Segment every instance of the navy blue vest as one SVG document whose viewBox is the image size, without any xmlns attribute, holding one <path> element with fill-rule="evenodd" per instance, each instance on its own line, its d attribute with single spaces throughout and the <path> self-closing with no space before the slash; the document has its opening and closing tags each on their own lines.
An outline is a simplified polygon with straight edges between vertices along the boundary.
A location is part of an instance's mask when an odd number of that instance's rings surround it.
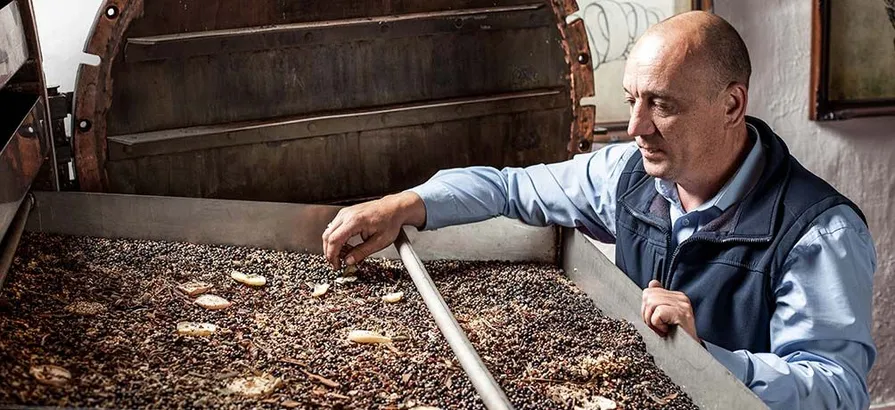
<svg viewBox="0 0 895 410">
<path fill-rule="evenodd" d="M 683 292 L 690 298 L 695 315 L 697 331 L 701 338 L 729 350 L 747 349 L 752 352 L 769 352 L 770 321 L 775 305 L 774 290 L 782 273 L 782 265 L 788 254 L 813 220 L 827 209 L 842 204 L 848 204 L 864 219 L 859 208 L 824 181 L 807 170 L 792 157 L 782 140 L 761 120 L 747 116 L 746 121 L 758 130 L 760 142 L 766 147 L 766 164 L 759 181 L 740 202 L 732 206 L 698 232 L 672 250 L 669 204 L 655 189 L 655 178 L 647 175 L 639 152 L 627 163 L 619 183 L 616 228 L 616 265 L 641 287 L 645 288 L 652 279 L 660 280 L 665 288 Z"/>
</svg>

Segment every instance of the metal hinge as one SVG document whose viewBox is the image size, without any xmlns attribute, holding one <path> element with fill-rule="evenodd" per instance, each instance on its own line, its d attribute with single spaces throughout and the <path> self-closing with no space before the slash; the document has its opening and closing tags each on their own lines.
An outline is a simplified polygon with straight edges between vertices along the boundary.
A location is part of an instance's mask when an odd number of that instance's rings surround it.
<svg viewBox="0 0 895 410">
<path fill-rule="evenodd" d="M 73 106 L 73 92 L 61 93 L 58 92 L 58 85 L 47 89 L 49 112 L 50 110 L 52 132 L 54 139 L 53 143 L 55 148 L 56 165 L 59 182 L 59 190 L 68 191 L 78 190 L 77 179 L 75 173 L 75 168 L 71 137 L 66 131 L 65 126 L 67 117 L 72 114 Z"/>
</svg>

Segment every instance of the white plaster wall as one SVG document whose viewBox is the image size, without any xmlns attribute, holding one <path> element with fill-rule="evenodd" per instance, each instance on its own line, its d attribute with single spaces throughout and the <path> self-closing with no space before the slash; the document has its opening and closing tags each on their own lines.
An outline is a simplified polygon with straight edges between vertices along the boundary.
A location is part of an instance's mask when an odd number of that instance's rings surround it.
<svg viewBox="0 0 895 410">
<path fill-rule="evenodd" d="M 753 65 L 753 75 L 750 90 L 749 113 L 767 121 L 788 144 L 793 154 L 809 169 L 825 179 L 860 206 L 866 215 L 877 247 L 878 263 L 874 287 L 874 334 L 879 352 L 870 380 L 871 394 L 875 403 L 895 402 L 895 331 L 893 317 L 895 311 L 895 174 L 895 117 L 860 119 L 831 123 L 816 123 L 808 120 L 811 41 L 811 9 L 813 0 L 715 0 L 715 12 L 729 21 L 740 31 L 750 51 Z"/>
<path fill-rule="evenodd" d="M 98 57 L 91 58 L 82 51 L 96 14 L 102 0 L 32 0 L 44 64 L 45 75 L 48 86 L 58 85 L 60 93 L 73 91 L 78 67 L 81 61 L 94 64 L 99 62 Z"/>
</svg>

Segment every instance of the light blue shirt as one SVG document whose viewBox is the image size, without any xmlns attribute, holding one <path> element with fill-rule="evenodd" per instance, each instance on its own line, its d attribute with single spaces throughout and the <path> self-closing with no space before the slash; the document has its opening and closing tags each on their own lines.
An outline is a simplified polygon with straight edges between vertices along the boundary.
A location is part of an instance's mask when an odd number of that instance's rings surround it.
<svg viewBox="0 0 895 410">
<path fill-rule="evenodd" d="M 876 350 L 871 337 L 871 310 L 873 274 L 876 268 L 876 256 L 871 236 L 861 218 L 848 206 L 840 205 L 826 211 L 817 218 L 790 252 L 784 264 L 785 271 L 775 292 L 776 306 L 770 322 L 770 353 L 755 353 L 744 350 L 730 351 L 707 342 L 707 350 L 773 409 L 856 409 L 869 407 L 866 377 L 875 359 Z M 426 229 L 475 222 L 502 215 L 540 226 L 555 225 L 583 228 L 596 238 L 605 242 L 614 241 L 615 232 L 616 190 L 622 169 L 638 148 L 634 143 L 609 146 L 594 153 L 582 154 L 562 163 L 499 170 L 491 167 L 475 167 L 441 171 L 426 183 L 411 190 L 423 199 L 427 212 Z M 752 148 L 741 166 L 715 197 L 687 213 L 682 207 L 674 183 L 657 179 L 656 191 L 669 201 L 674 241 L 679 243 L 743 198 L 759 178 L 765 163 L 765 146 L 754 142 Z M 749 129 L 753 141 L 757 141 L 755 129 Z"/>
</svg>

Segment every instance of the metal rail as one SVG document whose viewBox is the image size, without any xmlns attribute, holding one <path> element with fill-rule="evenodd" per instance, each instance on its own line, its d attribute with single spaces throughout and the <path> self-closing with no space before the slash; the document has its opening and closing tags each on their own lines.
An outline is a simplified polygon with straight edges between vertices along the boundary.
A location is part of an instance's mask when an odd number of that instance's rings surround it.
<svg viewBox="0 0 895 410">
<path fill-rule="evenodd" d="M 406 234 L 402 228 L 395 242 L 395 246 L 399 253 L 406 269 L 443 335 L 487 408 L 491 410 L 504 409 L 512 409 L 513 407 L 509 400 L 481 359 L 451 312 L 417 254 L 413 249 Z"/>
</svg>

